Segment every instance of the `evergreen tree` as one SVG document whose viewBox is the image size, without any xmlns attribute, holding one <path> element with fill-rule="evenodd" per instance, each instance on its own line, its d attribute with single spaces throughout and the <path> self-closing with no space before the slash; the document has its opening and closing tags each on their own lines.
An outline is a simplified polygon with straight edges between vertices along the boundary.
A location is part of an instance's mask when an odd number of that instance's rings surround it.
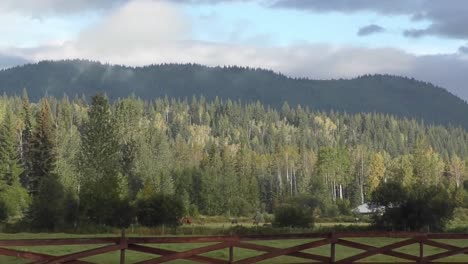
<svg viewBox="0 0 468 264">
<path fill-rule="evenodd" d="M 3 122 L 0 126 L 0 202 L 2 210 L 2 218 L 6 219 L 16 217 L 21 217 L 29 204 L 29 198 L 27 192 L 20 184 L 19 177 L 22 171 L 18 157 L 17 148 L 17 144 L 15 136 L 15 131 L 12 118 L 12 113 L 7 108 L 7 111 Z"/>
<path fill-rule="evenodd" d="M 36 118 L 36 126 L 33 132 L 31 143 L 31 171 L 29 177 L 29 183 L 28 187 L 30 193 L 33 197 L 38 194 L 39 185 L 41 180 L 45 177 L 53 173 L 55 169 L 56 155 L 54 137 L 54 127 L 51 118 L 52 118 L 49 104 L 47 100 L 43 100 L 41 104 L 41 108 Z"/>
<path fill-rule="evenodd" d="M 31 111 L 27 91 L 23 90 L 22 106 L 21 115 L 22 125 L 22 129 L 20 135 L 20 154 L 21 162 L 23 169 L 21 176 L 21 184 L 25 187 L 29 187 L 29 181 L 30 173 L 32 169 L 32 159 L 30 150 L 31 148 L 32 126 L 31 119 Z"/>
<path fill-rule="evenodd" d="M 109 106 L 107 98 L 102 95 L 97 95 L 92 98 L 92 103 L 89 112 L 89 119 L 84 125 L 84 130 L 82 134 L 82 142 L 80 155 L 81 183 L 79 197 L 80 209 L 83 216 L 98 224 L 105 224 L 111 222 L 110 216 L 112 215 L 113 206 L 120 201 L 121 194 L 125 192 L 125 188 L 122 182 L 123 180 L 120 173 L 119 162 L 120 148 L 118 143 L 116 126 Z"/>
<path fill-rule="evenodd" d="M 32 197 L 32 205 L 30 209 L 32 226 L 39 229 L 54 230 L 63 223 L 64 211 L 64 194 L 63 187 L 59 181 L 58 176 L 55 172 L 56 158 L 55 132 L 49 104 L 46 99 L 41 102 L 41 108 L 36 119 L 36 126 L 33 132 L 31 143 L 31 147 L 32 167 L 29 184 L 30 188 L 29 190 Z"/>
<path fill-rule="evenodd" d="M 0 127 L 0 186 L 12 185 L 19 181 L 19 177 L 22 171 L 18 157 L 15 136 L 16 135 L 12 117 L 11 111 L 7 110 L 4 120 Z"/>
</svg>

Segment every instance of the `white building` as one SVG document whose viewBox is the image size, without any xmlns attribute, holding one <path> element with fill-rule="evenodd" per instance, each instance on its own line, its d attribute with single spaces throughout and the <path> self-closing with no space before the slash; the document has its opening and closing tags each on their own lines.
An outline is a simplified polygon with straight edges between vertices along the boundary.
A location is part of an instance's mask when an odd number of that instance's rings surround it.
<svg viewBox="0 0 468 264">
<path fill-rule="evenodd" d="M 382 212 L 384 209 L 384 207 L 374 208 L 371 207 L 370 204 L 366 203 L 360 205 L 354 209 L 352 210 L 355 212 L 361 214 L 373 214 L 378 212 Z"/>
</svg>

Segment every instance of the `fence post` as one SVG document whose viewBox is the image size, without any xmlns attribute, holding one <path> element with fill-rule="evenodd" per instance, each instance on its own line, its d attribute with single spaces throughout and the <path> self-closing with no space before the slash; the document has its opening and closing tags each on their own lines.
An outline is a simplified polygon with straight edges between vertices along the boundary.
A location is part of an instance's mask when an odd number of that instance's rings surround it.
<svg viewBox="0 0 468 264">
<path fill-rule="evenodd" d="M 127 248 L 127 240 L 125 234 L 125 228 L 123 228 L 121 232 L 120 244 L 121 246 L 124 245 L 124 246 L 120 251 L 120 264 L 125 264 L 125 248 Z"/>
<path fill-rule="evenodd" d="M 229 252 L 229 258 L 228 263 L 230 264 L 234 263 L 234 248 L 235 242 L 238 242 L 238 237 L 235 237 L 231 234 L 229 238 L 230 239 Z"/>
<path fill-rule="evenodd" d="M 330 258 L 330 263 L 335 263 L 336 261 L 336 253 L 335 249 L 336 245 L 336 240 L 334 232 L 331 232 L 330 235 L 330 243 L 331 247 Z"/>
<path fill-rule="evenodd" d="M 229 248 L 229 264 L 235 263 L 234 262 L 234 248 L 232 244 L 231 244 Z"/>
<path fill-rule="evenodd" d="M 424 254 L 424 240 L 425 240 L 427 235 L 425 235 L 420 237 L 419 246 L 420 246 L 419 249 L 419 263 L 423 263 L 422 260 L 423 262 Z"/>
</svg>

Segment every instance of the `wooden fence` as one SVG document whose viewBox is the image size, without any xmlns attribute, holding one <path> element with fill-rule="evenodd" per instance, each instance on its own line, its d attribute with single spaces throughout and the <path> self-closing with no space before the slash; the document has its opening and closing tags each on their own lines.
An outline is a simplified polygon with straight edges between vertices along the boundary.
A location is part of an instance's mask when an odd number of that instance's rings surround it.
<svg viewBox="0 0 468 264">
<path fill-rule="evenodd" d="M 369 233 L 325 233 L 270 235 L 222 236 L 188 237 L 125 237 L 124 233 L 121 237 L 54 239 L 38 239 L 0 240 L 0 255 L 15 257 L 33 261 L 29 263 L 93 263 L 82 259 L 89 257 L 116 251 L 120 251 L 120 264 L 125 263 L 125 251 L 133 251 L 153 254 L 154 258 L 139 262 L 139 264 L 162 263 L 183 259 L 197 263 L 212 263 L 219 264 L 226 263 L 245 264 L 261 262 L 266 263 L 271 259 L 281 256 L 290 256 L 298 258 L 302 261 L 297 263 L 334 263 L 338 264 L 355 263 L 468 263 L 468 246 L 456 246 L 448 241 L 453 240 L 468 242 L 468 234 L 436 234 L 414 233 L 372 232 Z M 22 251 L 11 247 L 60 246 L 66 245 L 95 245 L 95 248 L 60 256 Z M 398 238 L 398 241 L 381 247 L 356 242 L 356 238 L 374 238 L 376 242 L 380 238 Z M 254 242 L 261 241 L 272 241 L 274 240 L 300 240 L 302 244 L 284 248 L 265 246 L 268 242 L 260 244 Z M 205 243 L 197 248 L 179 252 L 158 247 L 159 244 L 194 244 Z M 336 259 L 336 245 L 347 247 L 358 250 L 361 252 L 340 259 Z M 398 258 L 399 262 L 394 261 L 380 262 L 366 262 L 364 259 L 380 254 Z M 259 251 L 258 255 L 241 259 L 235 257 L 235 248 Z M 229 251 L 229 255 L 224 259 L 209 257 L 201 254 L 225 249 Z M 396 250 L 414 244 L 419 248 L 417 254 L 408 254 Z M 316 248 L 328 245 L 326 255 L 314 254 L 303 251 Z M 442 252 L 430 255 L 426 255 L 424 251 L 426 246 L 437 248 Z M 458 255 L 463 261 L 446 262 L 443 258 Z"/>
</svg>

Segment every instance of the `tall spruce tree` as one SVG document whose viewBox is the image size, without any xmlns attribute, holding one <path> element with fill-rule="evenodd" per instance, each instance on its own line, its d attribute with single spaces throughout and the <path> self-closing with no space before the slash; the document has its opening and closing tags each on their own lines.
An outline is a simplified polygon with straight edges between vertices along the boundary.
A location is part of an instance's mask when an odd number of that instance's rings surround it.
<svg viewBox="0 0 468 264">
<path fill-rule="evenodd" d="M 113 205 L 119 202 L 123 191 L 123 187 L 119 161 L 119 148 L 116 126 L 109 105 L 107 98 L 102 95 L 97 95 L 92 98 L 92 104 L 88 114 L 90 119 L 84 124 L 84 129 L 82 135 L 82 143 L 79 161 L 81 170 L 80 207 L 82 216 L 98 224 L 108 224 L 113 220 L 109 218 L 113 213 Z"/>
<path fill-rule="evenodd" d="M 22 173 L 20 177 L 21 184 L 25 187 L 29 187 L 29 181 L 30 173 L 32 169 L 32 163 L 31 158 L 30 147 L 32 134 L 31 111 L 27 91 L 23 90 L 22 106 L 21 115 L 21 120 L 23 124 L 22 129 L 20 135 L 20 145 L 19 143 L 21 164 L 23 169 Z"/>
<path fill-rule="evenodd" d="M 17 182 L 18 182 L 21 171 L 20 160 L 19 162 L 15 139 L 15 129 L 13 123 L 11 111 L 7 110 L 4 120 L 0 127 L 0 186 L 12 185 Z"/>
<path fill-rule="evenodd" d="M 47 100 L 43 100 L 41 104 L 41 108 L 36 118 L 36 126 L 33 132 L 31 143 L 32 168 L 30 178 L 30 193 L 32 197 L 31 216 L 32 226 L 39 229 L 54 230 L 62 224 L 64 213 L 64 192 L 57 175 L 55 172 L 56 154 L 56 148 L 54 140 L 54 129 L 50 107 Z"/>
<path fill-rule="evenodd" d="M 3 214 L 2 215 L 2 220 L 6 220 L 9 218 L 14 218 L 21 217 L 26 209 L 29 205 L 29 198 L 26 190 L 19 184 L 19 177 L 22 171 L 18 155 L 15 128 L 11 111 L 7 110 L 3 123 L 0 126 L 0 203 L 2 207 Z"/>
<path fill-rule="evenodd" d="M 31 171 L 29 177 L 29 190 L 32 196 L 34 196 L 38 194 L 39 185 L 42 179 L 48 175 L 54 173 L 56 158 L 54 136 L 54 127 L 51 119 L 52 117 L 50 107 L 48 101 L 44 100 L 41 104 L 41 108 L 36 118 L 36 126 L 32 135 L 30 152 L 31 156 Z"/>
</svg>

